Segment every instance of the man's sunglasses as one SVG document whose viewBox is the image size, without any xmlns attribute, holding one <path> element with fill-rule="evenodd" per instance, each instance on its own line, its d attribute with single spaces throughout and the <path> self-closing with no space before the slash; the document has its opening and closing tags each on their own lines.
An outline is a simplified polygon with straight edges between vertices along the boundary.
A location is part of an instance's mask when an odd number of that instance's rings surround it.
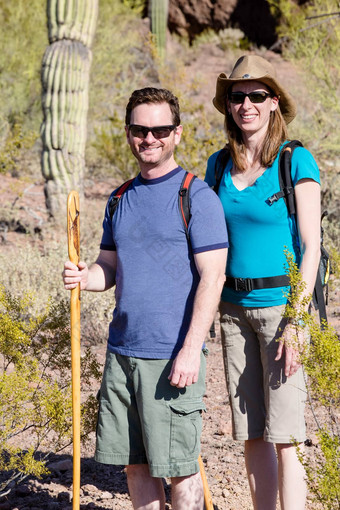
<svg viewBox="0 0 340 510">
<path fill-rule="evenodd" d="M 151 132 L 154 138 L 158 139 L 165 138 L 169 137 L 170 133 L 176 128 L 176 125 L 167 125 L 163 126 L 149 127 L 139 125 L 129 124 L 128 128 L 133 137 L 143 138 L 147 137 L 149 132 Z"/>
<path fill-rule="evenodd" d="M 265 102 L 268 97 L 273 97 L 273 95 L 272 94 L 267 92 L 261 91 L 250 92 L 249 94 L 244 93 L 244 92 L 239 91 L 237 92 L 230 92 L 229 96 L 228 96 L 230 103 L 237 104 L 243 104 L 244 101 L 246 97 L 248 97 L 251 103 L 258 104 L 256 103 L 261 103 Z"/>
</svg>

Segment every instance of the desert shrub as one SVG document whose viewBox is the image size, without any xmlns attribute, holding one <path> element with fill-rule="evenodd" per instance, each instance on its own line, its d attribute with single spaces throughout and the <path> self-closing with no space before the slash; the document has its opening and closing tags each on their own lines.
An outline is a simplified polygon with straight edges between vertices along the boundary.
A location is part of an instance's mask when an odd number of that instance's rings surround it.
<svg viewBox="0 0 340 510">
<path fill-rule="evenodd" d="M 200 34 L 196 36 L 193 42 L 193 46 L 196 47 L 206 43 L 213 44 L 225 51 L 229 51 L 232 49 L 239 49 L 248 50 L 250 46 L 249 42 L 242 31 L 238 28 L 226 28 L 221 30 L 217 32 L 210 28 L 211 29 L 206 29 Z"/>
<path fill-rule="evenodd" d="M 189 98 L 182 100 L 183 108 L 183 132 L 180 144 L 176 147 L 176 160 L 184 169 L 193 173 L 203 179 L 205 174 L 208 157 L 214 152 L 222 148 L 225 144 L 225 134 L 222 126 L 217 130 L 210 122 L 206 111 L 203 105 L 194 104 L 189 107 Z"/>
<path fill-rule="evenodd" d="M 44 50 L 47 44 L 46 11 L 46 3 L 39 0 L 33 0 L 28 3 L 23 0 L 18 0 L 14 2 L 8 2 L 4 0 L 0 0 L 0 23 L 1 27 L 0 38 L 0 45 L 2 49 L 0 53 L 0 67 L 1 115 L 4 121 L 15 114 L 24 116 L 24 129 L 31 129 L 38 131 L 41 120 L 40 93 L 41 89 L 40 76 L 41 62 Z"/>
<path fill-rule="evenodd" d="M 42 248 L 27 241 L 20 253 L 20 262 L 13 272 L 13 262 L 17 257 L 17 248 L 9 246 L 5 253 L 0 250 L 0 262 L 2 269 L 0 284 L 11 291 L 14 297 L 18 298 L 22 295 L 28 293 L 34 297 L 30 305 L 31 314 L 40 315 L 44 310 L 49 299 L 54 303 L 69 301 L 70 293 L 64 289 L 61 274 L 64 262 L 68 259 L 66 231 L 63 237 L 63 232 L 56 232 L 56 237 L 54 241 L 46 242 Z M 107 340 L 108 326 L 114 306 L 114 290 L 103 293 L 82 292 L 81 303 L 81 338 L 82 345 L 86 345 L 102 343 Z M 99 252 L 102 216 L 96 218 L 95 211 L 81 211 L 81 259 L 90 263 L 95 260 Z M 69 317 L 69 309 L 66 316 Z"/>
<path fill-rule="evenodd" d="M 311 453 L 310 448 L 304 453 L 297 445 L 298 457 L 305 469 L 309 491 L 314 502 L 326 510 L 332 510 L 339 507 L 340 501 L 340 443 L 339 439 L 340 377 L 340 342 L 335 329 L 325 322 L 319 325 L 314 314 L 307 313 L 306 308 L 311 296 L 305 296 L 305 284 L 291 254 L 286 253 L 287 269 L 291 282 L 291 289 L 289 293 L 289 301 L 284 314 L 296 328 L 295 343 L 295 347 L 299 349 L 302 365 L 307 377 L 307 385 L 308 401 L 315 419 L 316 437 L 316 443 Z M 305 329 L 311 338 L 308 344 L 297 341 L 300 335 Z"/>
<path fill-rule="evenodd" d="M 139 170 L 135 159 L 130 150 L 127 144 L 123 118 L 118 115 L 115 111 L 113 115 L 108 118 L 108 122 L 97 130 L 95 130 L 96 137 L 92 145 L 96 150 L 96 152 L 103 162 L 104 167 L 108 166 L 107 171 L 110 175 L 114 175 L 120 178 L 122 182 L 137 174 Z"/>
<path fill-rule="evenodd" d="M 123 4 L 123 5 L 137 13 L 140 14 L 143 12 L 147 3 L 147 0 L 120 0 Z"/>
<path fill-rule="evenodd" d="M 70 357 L 70 333 L 68 325 L 67 303 L 63 302 L 55 305 L 48 303 L 41 315 L 32 315 L 30 309 L 32 298 L 26 294 L 19 298 L 15 297 L 0 285 L 0 357 L 1 361 L 0 382 L 0 414 L 2 418 L 0 426 L 0 469 L 9 474 L 0 487 L 0 496 L 8 492 L 8 486 L 12 480 L 21 480 L 31 474 L 40 476 L 47 472 L 45 464 L 51 453 L 59 452 L 72 443 L 72 421 Z M 99 367 L 89 349 L 82 355 L 81 366 L 83 391 L 91 389 L 94 381 L 100 379 Z M 82 426 L 81 437 L 84 442 L 95 426 L 95 396 L 89 392 L 81 404 Z"/>
<path fill-rule="evenodd" d="M 338 154 L 338 136 L 334 126 L 338 125 L 340 120 L 340 40 L 339 5 L 337 0 L 317 0 L 299 5 L 292 0 L 272 0 L 271 5 L 272 12 L 281 20 L 278 26 L 278 34 L 282 43 L 283 55 L 290 61 L 296 64 L 296 69 L 308 85 L 308 98 L 298 97 L 299 117 L 296 122 L 300 136 L 309 147 L 315 152 L 317 157 Z M 305 115 L 307 111 L 311 113 L 312 119 L 308 123 Z"/>
<path fill-rule="evenodd" d="M 20 170 L 20 156 L 26 151 L 32 148 L 38 136 L 37 132 L 27 130 L 24 133 L 23 126 L 23 120 L 15 117 L 13 119 L 9 118 L 6 124 L 7 124 L 6 128 L 2 134 L 1 139 L 2 142 L 0 148 L 0 173 L 10 173 L 13 175 L 18 175 Z"/>
<path fill-rule="evenodd" d="M 310 493 L 314 501 L 322 505 L 323 509 L 332 510 L 340 506 L 340 442 L 339 437 L 340 427 L 339 418 L 340 396 L 340 342 L 335 330 L 326 323 L 322 329 L 315 319 L 309 315 L 306 319 L 306 327 L 310 334 L 311 341 L 309 346 L 302 355 L 302 362 L 307 376 L 309 405 L 314 409 L 321 406 L 324 412 L 318 416 L 314 411 L 316 423 L 316 443 L 313 449 L 313 456 L 299 452 L 299 458 L 305 469 Z"/>
</svg>

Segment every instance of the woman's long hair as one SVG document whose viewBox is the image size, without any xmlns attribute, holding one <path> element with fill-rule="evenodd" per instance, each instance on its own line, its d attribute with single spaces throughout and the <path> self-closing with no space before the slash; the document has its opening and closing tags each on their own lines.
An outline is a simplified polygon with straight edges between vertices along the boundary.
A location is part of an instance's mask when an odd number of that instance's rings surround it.
<svg viewBox="0 0 340 510">
<path fill-rule="evenodd" d="M 288 139 L 287 127 L 279 107 L 276 110 L 271 112 L 268 129 L 260 151 L 260 161 L 262 166 L 266 168 L 272 165 L 279 151 L 281 144 Z M 242 132 L 235 122 L 231 114 L 227 114 L 225 117 L 225 125 L 228 141 L 228 145 L 232 159 L 237 168 L 242 171 L 246 171 L 246 149 L 242 137 Z"/>
</svg>

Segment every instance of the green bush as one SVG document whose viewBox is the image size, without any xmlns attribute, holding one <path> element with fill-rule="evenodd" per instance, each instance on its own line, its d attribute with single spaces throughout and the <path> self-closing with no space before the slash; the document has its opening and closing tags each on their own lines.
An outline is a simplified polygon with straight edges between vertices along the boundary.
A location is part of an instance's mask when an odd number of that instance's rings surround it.
<svg viewBox="0 0 340 510">
<path fill-rule="evenodd" d="M 291 290 L 289 294 L 289 303 L 286 307 L 285 315 L 295 327 L 296 331 L 295 338 L 291 341 L 299 351 L 303 368 L 306 374 L 308 401 L 315 419 L 316 437 L 317 444 L 312 444 L 313 448 L 312 453 L 308 451 L 303 451 L 297 446 L 298 457 L 305 469 L 309 491 L 314 502 L 326 510 L 333 510 L 340 506 L 340 443 L 339 439 L 340 379 L 340 343 L 336 331 L 327 323 L 318 324 L 314 315 L 306 312 L 306 306 L 310 300 L 311 296 L 305 296 L 305 284 L 291 254 L 286 253 L 287 269 L 291 282 Z M 304 330 L 308 333 L 310 340 L 309 344 L 299 342 L 300 335 Z"/>
<path fill-rule="evenodd" d="M 72 427 L 70 333 L 68 325 L 68 308 L 65 302 L 61 302 L 57 305 L 48 304 L 41 315 L 31 315 L 30 308 L 32 298 L 27 295 L 17 298 L 0 285 L 0 357 L 1 361 L 0 384 L 0 414 L 2 418 L 0 426 L 0 469 L 9 474 L 0 487 L 0 496 L 7 492 L 9 483 L 14 479 L 21 480 L 31 474 L 40 476 L 47 472 L 45 464 L 51 453 L 59 452 L 71 443 Z M 93 381 L 100 378 L 99 367 L 89 349 L 85 351 L 81 361 L 83 391 L 92 389 Z M 89 392 L 81 405 L 82 425 L 81 437 L 84 442 L 95 426 L 95 397 Z"/>
<path fill-rule="evenodd" d="M 16 118 L 8 120 L 6 132 L 2 134 L 2 148 L 0 148 L 0 173 L 10 173 L 13 175 L 18 175 L 20 168 L 20 157 L 28 150 L 32 148 L 38 136 L 37 132 L 29 131 L 23 132 L 23 119 Z"/>
</svg>

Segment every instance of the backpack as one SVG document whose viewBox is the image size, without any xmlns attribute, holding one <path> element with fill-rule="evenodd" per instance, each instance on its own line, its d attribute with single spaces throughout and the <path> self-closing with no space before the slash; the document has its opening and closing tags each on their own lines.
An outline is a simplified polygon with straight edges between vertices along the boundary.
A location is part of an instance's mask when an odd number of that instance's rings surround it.
<svg viewBox="0 0 340 510">
<path fill-rule="evenodd" d="M 279 177 L 280 191 L 276 193 L 267 199 L 268 204 L 271 205 L 282 197 L 284 199 L 289 215 L 296 221 L 296 211 L 294 187 L 292 182 L 291 173 L 291 160 L 294 149 L 303 146 L 299 140 L 294 140 L 287 143 L 282 149 L 279 158 L 278 169 L 279 167 Z M 314 307 L 319 313 L 320 322 L 322 327 L 323 321 L 327 322 L 326 306 L 328 303 L 328 280 L 331 273 L 330 258 L 328 253 L 323 244 L 324 232 L 322 225 L 322 221 L 327 214 L 326 210 L 321 217 L 321 225 L 320 248 L 321 253 L 318 271 L 312 297 Z M 215 183 L 214 190 L 217 194 L 225 167 L 230 156 L 229 148 L 225 147 L 220 151 L 217 157 L 215 165 Z"/>
<path fill-rule="evenodd" d="M 186 236 L 189 243 L 188 225 L 191 217 L 190 206 L 190 189 L 193 182 L 196 177 L 195 175 L 189 172 L 185 172 L 178 194 L 178 202 L 180 214 L 182 219 L 185 231 Z M 116 190 L 115 194 L 111 196 L 109 203 L 109 212 L 111 220 L 112 220 L 114 213 L 123 194 L 127 190 L 134 179 L 134 177 L 124 183 Z"/>
</svg>

